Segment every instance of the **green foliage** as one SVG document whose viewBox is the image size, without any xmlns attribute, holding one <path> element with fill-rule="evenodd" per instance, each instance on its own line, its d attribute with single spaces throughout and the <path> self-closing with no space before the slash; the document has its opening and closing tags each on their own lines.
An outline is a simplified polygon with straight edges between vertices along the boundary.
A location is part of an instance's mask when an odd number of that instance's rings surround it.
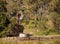
<svg viewBox="0 0 60 44">
<path fill-rule="evenodd" d="M 16 28 L 15 24 L 16 25 L 17 22 L 16 15 L 19 11 L 22 11 L 23 15 L 24 15 L 24 19 L 20 22 L 23 26 L 29 29 L 28 30 L 30 29 L 31 27 L 34 27 L 34 28 L 31 29 L 37 29 L 37 30 L 42 30 L 42 32 L 41 33 L 42 35 L 44 34 L 44 35 L 48 35 L 52 33 L 55 33 L 55 34 L 57 33 L 58 35 L 60 32 L 58 30 L 60 30 L 60 0 L 46 0 L 45 2 L 44 0 L 10 0 L 10 1 L 7 0 L 6 2 L 5 0 L 0 0 L 0 35 L 2 35 L 3 36 L 4 33 L 4 36 L 6 36 L 6 33 L 8 33 L 9 31 L 12 31 L 13 32 L 12 29 Z M 13 13 L 16 13 L 14 14 L 14 17 L 10 17 L 11 12 L 13 14 Z M 37 35 L 40 35 L 40 31 L 38 32 L 37 33 L 35 32 L 34 33 L 36 33 Z M 23 25 L 25 23 L 25 25 Z M 26 25 L 28 26 L 26 27 Z M 33 32 L 32 30 L 31 32 Z M 7 4 L 8 3 L 8 4 Z M 20 25 L 20 24 L 19 24 Z M 35 27 L 34 26 L 35 26 Z"/>
<path fill-rule="evenodd" d="M 6 31 L 8 26 L 10 22 L 7 16 L 7 15 L 6 11 L 7 13 L 6 2 L 2 0 L 1 2 L 0 0 L 1 5 L 0 3 L 1 8 L 0 9 L 1 9 L 0 14 L 0 36 L 6 36 Z"/>
</svg>

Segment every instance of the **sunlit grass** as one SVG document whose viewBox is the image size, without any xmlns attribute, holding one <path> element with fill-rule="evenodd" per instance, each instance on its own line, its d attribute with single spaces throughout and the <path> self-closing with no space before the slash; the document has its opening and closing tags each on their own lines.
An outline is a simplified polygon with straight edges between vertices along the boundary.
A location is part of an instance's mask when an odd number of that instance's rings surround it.
<svg viewBox="0 0 60 44">
<path fill-rule="evenodd" d="M 40 40 L 41 41 L 37 40 L 25 40 L 21 41 L 18 39 L 9 39 L 11 40 L 7 39 L 6 40 L 4 39 L 0 39 L 0 44 L 60 44 L 60 41 L 55 39 L 56 40 L 48 40 L 42 41 Z"/>
</svg>

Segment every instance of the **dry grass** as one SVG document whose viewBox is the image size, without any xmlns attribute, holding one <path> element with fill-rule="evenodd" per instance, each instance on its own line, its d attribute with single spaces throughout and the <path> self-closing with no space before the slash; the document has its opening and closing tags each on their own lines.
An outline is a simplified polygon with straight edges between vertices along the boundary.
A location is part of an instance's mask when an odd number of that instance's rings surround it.
<svg viewBox="0 0 60 44">
<path fill-rule="evenodd" d="M 41 40 L 43 41 L 39 40 L 21 40 L 15 37 L 10 37 L 12 38 L 9 37 L 7 38 L 0 38 L 0 44 L 60 44 L 60 40 L 58 39 L 46 40 Z"/>
</svg>

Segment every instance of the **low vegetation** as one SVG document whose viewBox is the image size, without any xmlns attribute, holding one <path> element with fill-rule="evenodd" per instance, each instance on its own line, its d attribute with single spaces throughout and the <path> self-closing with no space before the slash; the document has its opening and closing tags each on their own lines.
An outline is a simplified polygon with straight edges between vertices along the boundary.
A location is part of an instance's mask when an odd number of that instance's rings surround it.
<svg viewBox="0 0 60 44">
<path fill-rule="evenodd" d="M 5 37 L 9 35 L 12 36 L 12 35 L 15 36 L 17 31 L 18 35 L 21 31 L 22 29 L 23 31 L 21 32 L 26 33 L 30 33 L 34 36 L 47 35 L 59 35 L 60 33 L 60 0 L 45 0 L 47 1 L 43 0 L 0 0 L 0 37 Z M 22 21 L 19 22 L 19 26 L 20 26 L 18 30 L 17 29 L 17 15 L 20 10 L 22 14 L 23 12 L 23 16 L 24 16 Z"/>
</svg>

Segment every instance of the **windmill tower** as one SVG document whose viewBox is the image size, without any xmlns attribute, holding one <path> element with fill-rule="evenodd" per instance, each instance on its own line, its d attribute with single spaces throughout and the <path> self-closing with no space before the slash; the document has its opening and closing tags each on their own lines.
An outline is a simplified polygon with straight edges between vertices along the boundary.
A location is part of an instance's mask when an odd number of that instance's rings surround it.
<svg viewBox="0 0 60 44">
<path fill-rule="evenodd" d="M 18 11 L 16 16 L 17 20 L 17 23 L 16 28 L 17 26 L 16 31 L 17 33 L 15 34 L 20 35 L 18 34 L 23 32 L 23 26 L 21 26 L 20 22 L 22 21 L 24 16 L 22 12 L 23 11 Z M 19 30 L 20 30 L 20 31 L 19 32 Z"/>
</svg>

